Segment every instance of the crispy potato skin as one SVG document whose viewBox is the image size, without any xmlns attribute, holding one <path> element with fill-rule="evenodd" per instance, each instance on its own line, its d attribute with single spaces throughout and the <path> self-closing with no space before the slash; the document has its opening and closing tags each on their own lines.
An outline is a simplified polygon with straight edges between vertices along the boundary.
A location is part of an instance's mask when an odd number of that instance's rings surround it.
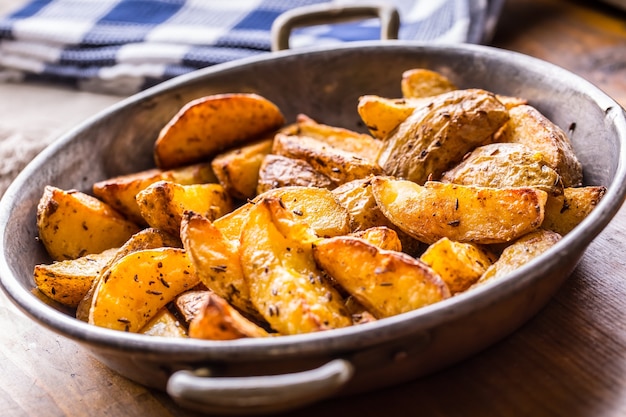
<svg viewBox="0 0 626 417">
<path fill-rule="evenodd" d="M 539 229 L 522 236 L 505 248 L 498 259 L 490 266 L 480 278 L 471 288 L 491 282 L 507 275 L 538 256 L 550 248 L 561 239 L 561 235 L 555 232 L 543 229 Z"/>
<path fill-rule="evenodd" d="M 509 110 L 509 119 L 497 137 L 497 142 L 508 142 L 521 143 L 541 153 L 546 161 L 561 177 L 565 187 L 577 187 L 582 185 L 582 167 L 575 154 L 568 136 L 563 130 L 532 106 L 528 105 L 518 105 Z"/>
<path fill-rule="evenodd" d="M 501 188 L 510 187 L 523 187 L 534 186 L 547 192 L 551 195 L 559 195 L 563 193 L 563 186 L 559 174 L 547 164 L 541 153 L 533 150 L 524 145 L 516 143 L 494 143 L 478 147 L 465 157 L 463 161 L 443 174 L 440 181 L 464 185 L 470 185 Z"/>
<path fill-rule="evenodd" d="M 257 193 L 257 185 L 259 181 L 259 171 L 266 156 L 271 152 L 274 134 L 272 133 L 268 138 L 246 145 L 232 149 L 216 156 L 211 162 L 211 166 L 220 183 L 231 197 L 236 199 L 243 200 L 254 198 Z"/>
<path fill-rule="evenodd" d="M 457 241 L 484 244 L 508 242 L 538 228 L 543 223 L 547 193 L 534 188 L 493 188 L 466 186 L 436 182 L 427 182 L 423 187 L 411 181 L 377 177 L 372 180 L 372 192 L 382 212 L 397 226 L 408 234 L 425 243 L 433 243 L 444 237 Z"/>
<path fill-rule="evenodd" d="M 260 194 L 266 191 L 283 187 L 292 186 L 314 187 L 331 189 L 335 188 L 334 183 L 325 175 L 316 170 L 305 160 L 291 158 L 279 155 L 269 154 L 264 159 L 260 167 L 258 176 L 257 193 Z"/>
<path fill-rule="evenodd" d="M 508 113 L 505 107 L 492 93 L 477 89 L 457 90 L 432 97 L 430 104 L 418 108 L 389 135 L 385 138 L 377 161 L 387 175 L 409 180 L 422 184 L 431 176 L 436 179 L 452 165 L 459 162 L 465 154 L 477 146 L 486 144 L 492 141 L 492 135 L 508 120 Z"/>
<path fill-rule="evenodd" d="M 441 278 L 425 263 L 401 252 L 383 250 L 357 237 L 341 236 L 315 242 L 313 254 L 318 265 L 364 306 L 371 313 L 378 319 L 404 313 L 442 300 L 450 296 L 449 290 Z"/>
<path fill-rule="evenodd" d="M 75 259 L 88 254 L 96 254 L 108 249 L 121 246 L 127 239 L 140 229 L 136 224 L 126 219 L 118 212 L 107 204 L 87 194 L 74 190 L 64 190 L 51 186 L 46 186 L 37 207 L 37 225 L 40 240 L 53 260 L 64 260 Z"/>
<path fill-rule="evenodd" d="M 161 131 L 155 143 L 154 152 L 155 164 L 162 169 L 169 169 L 198 162 L 209 159 L 228 148 L 250 142 L 267 133 L 277 129 L 285 123 L 284 116 L 276 105 L 263 97 L 255 94 L 234 93 L 212 95 L 194 100 L 185 105 L 167 124 Z"/>
<path fill-rule="evenodd" d="M 352 324 L 352 320 L 344 305 L 342 298 L 335 288 L 329 283 L 315 264 L 312 253 L 311 242 L 318 239 L 305 223 L 297 222 L 294 215 L 276 198 L 264 198 L 252 207 L 241 235 L 241 263 L 246 279 L 249 284 L 252 301 L 273 329 L 282 335 L 305 333 L 348 326 Z"/>
<path fill-rule="evenodd" d="M 192 265 L 184 250 L 176 248 L 159 248 L 142 250 L 128 254 L 109 267 L 96 290 L 89 316 L 89 323 L 102 327 L 130 332 L 137 332 L 168 303 L 174 300 L 177 295 L 197 285 L 199 282 Z"/>
</svg>

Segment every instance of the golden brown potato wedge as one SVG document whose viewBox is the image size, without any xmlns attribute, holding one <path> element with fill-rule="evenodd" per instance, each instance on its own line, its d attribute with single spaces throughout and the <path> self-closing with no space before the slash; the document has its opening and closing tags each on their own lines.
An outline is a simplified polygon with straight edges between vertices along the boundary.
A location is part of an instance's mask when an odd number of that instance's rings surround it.
<svg viewBox="0 0 626 417">
<path fill-rule="evenodd" d="M 208 289 L 191 289 L 193 290 L 186 291 L 177 296 L 175 300 L 174 305 L 179 316 L 183 318 L 187 326 L 198 313 L 202 305 L 206 300 L 208 298 L 212 291 Z"/>
<path fill-rule="evenodd" d="M 216 183 L 217 179 L 209 163 L 202 163 L 169 170 L 152 169 L 130 174 L 118 176 L 100 181 L 94 184 L 92 188 L 94 195 L 114 208 L 131 220 L 138 224 L 145 225 L 145 221 L 142 216 L 136 201 L 136 195 L 151 184 L 160 181 L 168 181 L 183 185 L 209 183 Z"/>
<path fill-rule="evenodd" d="M 155 163 L 160 169 L 169 169 L 209 159 L 228 148 L 252 141 L 282 126 L 286 122 L 280 110 L 274 103 L 259 95 L 243 93 L 234 93 L 230 94 L 218 94 L 199 98 L 188 103 L 171 119 L 161 131 L 155 143 L 154 151 Z"/>
<path fill-rule="evenodd" d="M 429 181 L 423 187 L 411 181 L 393 179 L 385 177 L 377 177 L 372 180 L 372 192 L 382 212 L 397 226 L 408 234 L 425 243 L 433 243 L 444 237 L 457 241 L 484 244 L 508 242 L 538 228 L 543 223 L 547 193 L 534 188 L 494 188 L 467 186 Z"/>
<path fill-rule="evenodd" d="M 568 233 L 588 216 L 600 201 L 606 192 L 606 187 L 602 186 L 585 186 L 587 187 L 565 188 L 562 196 L 550 196 L 546 204 L 544 221 L 542 224 L 542 228 L 554 231 L 563 236 Z"/>
<path fill-rule="evenodd" d="M 359 115 L 373 137 L 380 139 L 384 139 L 386 137 L 414 112 L 416 108 L 428 105 L 431 100 L 427 98 L 414 98 L 410 99 L 406 98 L 387 98 L 375 95 L 364 95 L 359 98 L 357 109 Z"/>
<path fill-rule="evenodd" d="M 336 186 L 352 180 L 383 173 L 379 165 L 375 162 L 367 160 L 358 154 L 340 149 L 316 139 L 305 136 L 291 136 L 278 133 L 275 137 L 272 153 L 296 159 L 301 159 L 307 162 L 317 171 L 329 178 Z"/>
<path fill-rule="evenodd" d="M 296 136 L 304 136 L 319 140 L 332 146 L 339 149 L 356 154 L 369 161 L 375 161 L 380 149 L 381 142 L 371 136 L 343 128 L 331 126 L 319 123 L 304 114 L 298 115 L 296 124 L 297 130 Z"/>
<path fill-rule="evenodd" d="M 231 304 L 251 317 L 260 317 L 251 299 L 248 284 L 245 279 L 240 262 L 239 245 L 230 241 L 220 230 L 204 216 L 191 212 L 186 212 L 183 218 L 181 229 L 181 237 L 185 249 L 195 269 L 198 276 L 204 285 Z"/>
<path fill-rule="evenodd" d="M 319 241 L 314 244 L 313 254 L 318 265 L 377 318 L 384 318 L 413 310 L 442 300 L 450 296 L 449 290 L 439 275 L 423 262 L 401 252 L 383 250 L 359 238 L 348 236 L 340 236 Z"/>
<path fill-rule="evenodd" d="M 74 259 L 87 255 L 99 253 L 111 248 L 119 247 L 131 236 L 139 230 L 138 226 L 125 218 L 109 205 L 87 194 L 74 190 L 64 190 L 51 186 L 46 186 L 37 208 L 37 223 L 39 238 L 54 261 Z"/>
<path fill-rule="evenodd" d="M 428 247 L 420 258 L 424 262 L 430 266 L 433 270 L 439 274 L 450 290 L 452 295 L 466 290 L 477 281 L 494 262 L 497 258 L 496 254 L 492 253 L 483 247 L 470 243 L 455 242 L 447 238 L 442 238 Z"/>
<path fill-rule="evenodd" d="M 534 107 L 529 105 L 518 105 L 509 110 L 510 118 L 497 137 L 498 142 L 508 142 L 521 143 L 541 153 L 546 161 L 561 177 L 565 187 L 576 187 L 582 185 L 582 167 L 575 154 L 570 141 L 566 133 Z"/>
<path fill-rule="evenodd" d="M 139 330 L 139 333 L 151 336 L 178 338 L 184 338 L 188 337 L 186 327 L 182 325 L 178 319 L 166 308 L 162 308 L 143 328 Z"/>
<path fill-rule="evenodd" d="M 454 164 L 460 162 L 465 154 L 476 147 L 491 142 L 493 134 L 508 120 L 508 113 L 505 107 L 492 93 L 478 89 L 456 90 L 432 97 L 430 105 L 418 108 L 394 130 L 392 134 L 385 138 L 377 161 L 387 175 L 409 180 L 422 184 L 430 177 L 438 179 L 440 175 Z"/>
<path fill-rule="evenodd" d="M 110 266 L 105 273 L 95 292 L 89 316 L 89 323 L 102 327 L 130 332 L 137 332 L 167 304 L 175 299 L 177 295 L 197 285 L 199 280 L 187 255 L 184 250 L 176 248 L 159 248 L 142 250 L 128 254 Z"/>
<path fill-rule="evenodd" d="M 291 158 L 273 154 L 269 154 L 264 159 L 259 170 L 258 176 L 257 193 L 259 194 L 272 189 L 289 186 L 300 186 L 326 188 L 331 189 L 336 187 L 328 177 L 314 169 L 309 163 L 304 160 Z"/>
<path fill-rule="evenodd" d="M 136 198 L 141 214 L 150 227 L 159 229 L 176 236 L 180 235 L 180 225 L 184 211 L 192 211 L 212 220 L 232 211 L 233 207 L 233 200 L 220 184 L 204 184 L 182 185 L 166 181 L 159 181 L 149 186 L 137 194 Z"/>
<path fill-rule="evenodd" d="M 274 134 L 272 133 L 269 137 L 253 143 L 241 146 L 218 155 L 212 160 L 211 165 L 220 183 L 231 197 L 242 200 L 250 199 L 256 196 L 257 192 L 257 185 L 259 181 L 259 171 L 265 158 L 270 152 L 272 148 Z"/>
<path fill-rule="evenodd" d="M 173 247 L 182 248 L 182 244 L 177 236 L 173 236 L 161 230 L 150 228 L 146 228 L 131 236 L 119 249 L 115 250 L 115 254 L 101 270 L 92 283 L 89 289 L 85 295 L 80 301 L 76 310 L 76 318 L 83 321 L 87 322 L 95 291 L 106 270 L 115 262 L 130 253 L 145 249 L 151 249 L 163 247 Z"/>
<path fill-rule="evenodd" d="M 252 322 L 243 316 L 225 300 L 214 293 L 209 293 L 200 306 L 196 315 L 194 316 L 189 325 L 189 337 L 196 338 L 214 340 L 229 340 L 252 337 L 266 337 L 270 335 L 261 327 Z"/>
<path fill-rule="evenodd" d="M 469 185 L 500 188 L 511 187 L 536 187 L 545 191 L 550 195 L 559 195 L 563 193 L 563 186 L 559 174 L 547 164 L 541 153 L 519 143 L 494 143 L 478 147 L 466 156 L 463 161 L 443 174 L 440 181 L 464 185 Z"/>
<path fill-rule="evenodd" d="M 519 238 L 505 248 L 499 257 L 485 272 L 480 278 L 471 288 L 496 280 L 512 272 L 541 254 L 550 248 L 561 239 L 561 234 L 543 229 L 538 229 Z"/>
<path fill-rule="evenodd" d="M 417 98 L 433 96 L 458 89 L 454 83 L 442 74 L 438 72 L 423 68 L 415 68 L 403 72 L 401 80 L 401 89 L 403 97 L 408 98 Z"/>
<path fill-rule="evenodd" d="M 77 307 L 79 303 L 87 293 L 92 283 L 101 271 L 114 256 L 117 250 L 116 248 L 106 249 L 102 253 L 86 255 L 82 257 L 74 259 L 55 262 L 51 264 L 40 264 L 35 266 L 34 271 L 34 280 L 35 284 L 40 291 L 50 298 L 60 303 L 69 307 Z"/>
<path fill-rule="evenodd" d="M 277 198 L 263 198 L 252 207 L 241 235 L 241 263 L 250 291 L 252 301 L 271 327 L 280 334 L 299 334 L 349 326 L 352 321 L 341 296 L 316 266 L 313 259 L 311 243 L 319 238 L 306 224 L 299 222 L 296 216 Z"/>
</svg>

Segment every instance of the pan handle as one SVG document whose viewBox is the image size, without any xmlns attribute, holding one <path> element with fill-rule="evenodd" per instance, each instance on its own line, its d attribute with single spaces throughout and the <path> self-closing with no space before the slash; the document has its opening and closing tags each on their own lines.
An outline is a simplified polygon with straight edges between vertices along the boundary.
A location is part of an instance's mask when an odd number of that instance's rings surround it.
<svg viewBox="0 0 626 417">
<path fill-rule="evenodd" d="M 239 377 L 218 377 L 202 376 L 203 370 L 193 371 L 182 370 L 171 374 L 167 384 L 167 393 L 181 406 L 208 413 L 248 415 L 284 411 L 301 407 L 330 396 L 346 384 L 351 378 L 354 372 L 352 364 L 345 359 L 335 359 L 317 368 L 300 372 L 274 375 Z"/>
<path fill-rule="evenodd" d="M 292 30 L 297 27 L 310 26 L 333 23 L 346 22 L 346 21 L 377 17 L 380 19 L 381 33 L 380 37 L 384 40 L 397 39 L 400 25 L 399 14 L 394 6 L 383 3 L 376 5 L 335 5 L 331 3 L 322 3 L 292 9 L 280 15 L 274 20 L 271 30 L 272 51 L 289 49 L 289 40 Z"/>
</svg>

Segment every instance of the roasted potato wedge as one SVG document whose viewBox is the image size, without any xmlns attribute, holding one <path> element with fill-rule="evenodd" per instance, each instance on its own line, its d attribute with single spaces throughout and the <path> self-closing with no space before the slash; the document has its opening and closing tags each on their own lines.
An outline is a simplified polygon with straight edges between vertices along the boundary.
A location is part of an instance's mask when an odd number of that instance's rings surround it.
<svg viewBox="0 0 626 417">
<path fill-rule="evenodd" d="M 503 250 L 499 257 L 485 272 L 480 278 L 471 288 L 496 280 L 514 271 L 549 249 L 561 239 L 561 234 L 543 229 L 539 229 L 523 236 L 517 239 Z"/>
<path fill-rule="evenodd" d="M 313 187 L 333 189 L 335 186 L 330 178 L 314 169 L 309 163 L 304 160 L 291 158 L 273 154 L 269 154 L 264 159 L 260 167 L 258 175 L 257 193 L 260 194 L 266 191 L 273 189 L 290 186 L 296 186 Z"/>
<path fill-rule="evenodd" d="M 382 147 L 377 161 L 387 175 L 409 180 L 422 184 L 430 177 L 436 179 L 454 164 L 460 162 L 465 154 L 478 146 L 490 143 L 494 134 L 508 120 L 508 113 L 505 107 L 492 93 L 478 89 L 457 90 L 432 97 L 429 105 L 418 108 L 394 130 L 392 134 L 384 138 Z"/>
<path fill-rule="evenodd" d="M 341 236 L 314 242 L 313 253 L 316 263 L 342 287 L 355 298 L 371 313 L 378 319 L 407 312 L 440 301 L 450 296 L 449 290 L 439 275 L 423 262 L 401 252 L 383 250 L 359 238 L 348 236 Z"/>
<path fill-rule="evenodd" d="M 417 98 L 433 96 L 458 89 L 454 83 L 442 74 L 438 72 L 423 68 L 415 68 L 403 72 L 401 79 L 401 89 L 403 97 L 408 98 Z"/>
<path fill-rule="evenodd" d="M 497 260 L 497 255 L 483 247 L 470 243 L 455 242 L 447 238 L 441 238 L 436 242 L 429 246 L 425 252 L 421 255 L 420 259 L 431 267 L 443 280 L 447 285 L 452 295 L 465 291 L 481 278 L 485 271 Z"/>
<path fill-rule="evenodd" d="M 241 264 L 250 289 L 251 298 L 257 309 L 275 331 L 284 335 L 306 333 L 348 326 L 352 324 L 351 318 L 338 291 L 329 283 L 314 262 L 311 246 L 312 242 L 319 239 L 313 231 L 304 223 L 297 221 L 297 217 L 277 198 L 263 198 L 252 207 L 241 235 Z"/>
<path fill-rule="evenodd" d="M 137 332 L 163 308 L 168 303 L 174 300 L 177 295 L 197 285 L 200 281 L 185 251 L 180 248 L 163 248 L 142 250 L 128 254 L 111 265 L 107 270 L 95 291 L 89 315 L 89 323 L 102 327 L 130 332 Z"/>
<path fill-rule="evenodd" d="M 192 290 L 186 291 L 177 296 L 174 302 L 177 314 L 182 317 L 187 325 L 188 326 L 191 321 L 197 314 L 203 304 L 212 292 L 210 289 L 193 289 Z"/>
<path fill-rule="evenodd" d="M 80 320 L 87 322 L 95 291 L 106 270 L 115 262 L 130 253 L 145 249 L 151 249 L 163 247 L 173 247 L 182 248 L 182 244 L 177 236 L 173 236 L 165 232 L 158 229 L 146 228 L 133 235 L 118 249 L 116 249 L 114 255 L 103 268 L 101 268 L 100 272 L 93 281 L 89 289 L 77 306 L 76 317 Z"/>
<path fill-rule="evenodd" d="M 312 138 L 328 144 L 339 149 L 356 154 L 369 161 L 375 161 L 380 149 L 381 142 L 371 136 L 343 128 L 331 126 L 319 123 L 304 114 L 298 115 L 296 124 L 297 130 L 296 136 L 304 136 Z"/>
<path fill-rule="evenodd" d="M 189 337 L 196 338 L 214 340 L 230 340 L 251 337 L 265 337 L 269 336 L 266 330 L 249 320 L 243 316 L 225 300 L 214 293 L 209 292 L 199 307 L 198 311 L 189 324 Z"/>
<path fill-rule="evenodd" d="M 546 204 L 544 221 L 542 224 L 542 228 L 556 232 L 563 236 L 570 232 L 575 227 L 587 217 L 600 201 L 606 192 L 606 187 L 602 186 L 586 186 L 588 187 L 565 188 L 563 194 L 559 196 L 550 196 Z"/>
<path fill-rule="evenodd" d="M 416 108 L 428 105 L 431 100 L 427 98 L 415 98 L 411 99 L 403 98 L 387 98 L 375 95 L 364 95 L 359 98 L 357 107 L 357 111 L 361 119 L 367 127 L 372 136 L 379 139 L 383 139 L 386 137 L 414 112 Z"/>
<path fill-rule="evenodd" d="M 184 338 L 188 337 L 186 327 L 182 325 L 178 319 L 166 308 L 162 308 L 143 328 L 139 330 L 139 333 L 150 336 L 154 336 L 176 338 Z"/>
<path fill-rule="evenodd" d="M 559 174 L 547 164 L 541 153 L 519 143 L 494 143 L 478 147 L 466 156 L 463 161 L 443 174 L 440 181 L 464 185 L 469 185 L 500 188 L 513 187 L 536 187 L 545 191 L 550 195 L 559 195 L 563 193 L 563 186 Z"/>
<path fill-rule="evenodd" d="M 275 136 L 272 153 L 296 159 L 301 159 L 307 162 L 317 171 L 329 178 L 336 186 L 352 180 L 383 173 L 379 165 L 375 162 L 367 160 L 358 154 L 340 149 L 319 140 L 304 136 L 285 135 L 280 133 Z"/>
<path fill-rule="evenodd" d="M 168 181 L 183 185 L 209 183 L 216 183 L 217 179 L 209 163 L 201 163 L 169 170 L 151 169 L 129 174 L 118 176 L 97 182 L 93 185 L 92 190 L 94 195 L 114 208 L 134 222 L 140 225 L 147 225 L 136 203 L 136 195 L 151 184 L 160 181 Z"/>
<path fill-rule="evenodd" d="M 100 253 L 107 249 L 119 247 L 131 236 L 139 230 L 138 226 L 125 218 L 109 205 L 85 193 L 75 190 L 63 190 L 53 186 L 46 186 L 37 207 L 37 224 L 39 237 L 51 258 L 56 261 L 74 259 L 90 254 Z"/>
<path fill-rule="evenodd" d="M 34 280 L 35 284 L 40 291 L 50 298 L 60 303 L 69 307 L 77 307 L 80 301 L 84 298 L 96 277 L 114 256 L 117 250 L 116 248 L 106 249 L 102 253 L 86 255 L 82 257 L 74 259 L 55 262 L 51 264 L 44 264 L 36 265 L 34 269 Z"/>
<path fill-rule="evenodd" d="M 254 305 L 251 300 L 249 288 L 244 276 L 240 261 L 239 246 L 228 239 L 220 230 L 204 216 L 191 212 L 186 212 L 183 218 L 181 229 L 181 237 L 185 249 L 192 263 L 201 282 L 208 288 L 240 310 L 244 312 L 250 317 L 260 317 Z"/>
<path fill-rule="evenodd" d="M 564 187 L 576 187 L 582 185 L 582 167 L 575 154 L 567 134 L 558 126 L 551 121 L 534 107 L 529 105 L 520 105 L 509 109 L 510 118 L 498 134 L 497 141 L 502 142 L 508 142 L 521 143 L 541 153 L 546 161 L 561 177 Z"/>
<path fill-rule="evenodd" d="M 527 187 L 507 188 L 494 188 L 467 186 L 429 181 L 423 186 L 410 181 L 393 179 L 385 177 L 377 177 L 371 180 L 373 194 L 382 212 L 399 228 L 416 239 L 431 244 L 444 237 L 456 241 L 483 244 L 501 243 L 511 241 L 540 227 L 543 220 L 547 195 L 545 191 Z"/>
<path fill-rule="evenodd" d="M 150 227 L 159 229 L 176 236 L 180 235 L 180 228 L 183 212 L 189 210 L 202 215 L 210 220 L 214 220 L 233 210 L 233 200 L 220 184 L 204 184 L 182 185 L 166 181 L 159 181 L 149 186 L 137 194 L 136 198 L 141 214 Z"/>
<path fill-rule="evenodd" d="M 162 169 L 169 169 L 206 160 L 228 148 L 250 142 L 282 126 L 285 122 L 284 116 L 276 105 L 262 96 L 244 93 L 235 93 L 231 94 L 219 94 L 203 97 L 192 101 L 183 106 L 161 131 L 155 143 L 154 152 L 155 164 Z"/>
<path fill-rule="evenodd" d="M 274 134 L 272 133 L 269 137 L 255 142 L 235 148 L 218 155 L 212 160 L 211 165 L 215 174 L 227 193 L 233 198 L 241 200 L 251 199 L 257 195 L 257 185 L 259 182 L 259 171 L 266 156 L 271 152 Z"/>
<path fill-rule="evenodd" d="M 402 243 L 397 234 L 394 230 L 384 226 L 378 226 L 351 233 L 350 236 L 359 238 L 381 249 L 390 250 L 399 252 L 402 251 Z"/>
</svg>

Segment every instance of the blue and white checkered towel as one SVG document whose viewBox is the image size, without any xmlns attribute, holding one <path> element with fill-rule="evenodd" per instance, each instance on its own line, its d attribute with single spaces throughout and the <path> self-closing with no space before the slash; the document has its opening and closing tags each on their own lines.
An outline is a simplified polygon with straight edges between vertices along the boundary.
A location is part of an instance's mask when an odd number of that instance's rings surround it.
<svg viewBox="0 0 626 417">
<path fill-rule="evenodd" d="M 326 2 L 321 0 L 32 0 L 20 9 L 5 17 L 0 17 L 0 82 L 28 79 L 45 79 L 70 83 L 81 89 L 118 94 L 130 94 L 167 79 L 202 67 L 269 52 L 271 47 L 270 29 L 275 17 L 292 8 Z M 399 38 L 439 42 L 459 42 L 482 43 L 490 38 L 502 1 L 476 0 L 394 0 L 401 19 Z M 379 38 L 380 29 L 375 18 L 359 22 L 318 26 L 295 30 L 291 37 L 291 47 L 315 44 Z M 339 4 L 368 3 L 367 1 L 333 0 Z"/>
</svg>

